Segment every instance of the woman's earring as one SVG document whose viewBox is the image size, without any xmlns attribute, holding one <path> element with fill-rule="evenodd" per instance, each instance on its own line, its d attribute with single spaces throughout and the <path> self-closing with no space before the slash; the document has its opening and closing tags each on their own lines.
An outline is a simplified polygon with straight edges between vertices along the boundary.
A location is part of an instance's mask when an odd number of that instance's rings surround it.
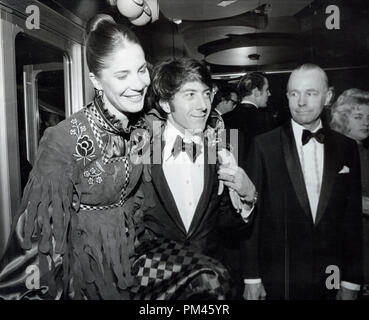
<svg viewBox="0 0 369 320">
<path fill-rule="evenodd" d="M 103 97 L 104 91 L 101 89 L 96 89 L 95 87 L 95 97 L 102 98 Z"/>
<path fill-rule="evenodd" d="M 96 101 L 97 105 L 102 105 L 103 103 L 103 99 L 104 91 L 100 89 L 96 89 L 95 87 L 95 95 L 94 100 Z"/>
</svg>

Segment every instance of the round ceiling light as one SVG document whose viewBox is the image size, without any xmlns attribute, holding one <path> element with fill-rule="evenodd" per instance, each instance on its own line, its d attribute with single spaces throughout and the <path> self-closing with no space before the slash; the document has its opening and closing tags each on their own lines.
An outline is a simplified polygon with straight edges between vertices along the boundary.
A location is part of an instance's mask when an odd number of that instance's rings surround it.
<svg viewBox="0 0 369 320">
<path fill-rule="evenodd" d="M 255 61 L 259 60 L 261 55 L 256 53 L 252 53 L 254 54 L 249 54 L 248 57 L 250 60 Z"/>
</svg>

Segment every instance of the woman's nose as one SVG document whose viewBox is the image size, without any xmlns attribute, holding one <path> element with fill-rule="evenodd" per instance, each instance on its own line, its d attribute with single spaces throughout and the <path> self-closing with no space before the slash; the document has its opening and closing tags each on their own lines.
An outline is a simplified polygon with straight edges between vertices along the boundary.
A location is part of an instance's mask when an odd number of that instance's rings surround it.
<svg viewBox="0 0 369 320">
<path fill-rule="evenodd" d="M 132 78 L 131 87 L 133 90 L 140 91 L 147 87 L 150 83 L 150 82 L 149 78 L 147 81 L 146 77 L 142 76 L 138 74 Z"/>
</svg>

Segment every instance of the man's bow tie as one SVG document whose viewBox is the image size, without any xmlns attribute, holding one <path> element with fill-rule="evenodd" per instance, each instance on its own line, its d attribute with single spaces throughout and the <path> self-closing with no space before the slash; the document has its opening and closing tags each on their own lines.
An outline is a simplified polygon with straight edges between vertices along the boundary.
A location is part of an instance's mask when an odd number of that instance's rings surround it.
<svg viewBox="0 0 369 320">
<path fill-rule="evenodd" d="M 302 139 L 302 144 L 304 145 L 308 143 L 311 138 L 315 138 L 317 142 L 324 144 L 325 136 L 323 128 L 322 128 L 317 131 L 313 133 L 308 130 L 303 130 Z"/>
<path fill-rule="evenodd" d="M 193 143 L 195 142 L 186 143 L 182 140 L 184 139 L 178 135 L 177 136 L 175 141 L 171 152 L 175 159 L 181 151 L 185 151 L 190 159 L 191 161 L 195 162 L 197 157 L 201 154 L 202 148 L 203 147 L 199 144 Z"/>
</svg>

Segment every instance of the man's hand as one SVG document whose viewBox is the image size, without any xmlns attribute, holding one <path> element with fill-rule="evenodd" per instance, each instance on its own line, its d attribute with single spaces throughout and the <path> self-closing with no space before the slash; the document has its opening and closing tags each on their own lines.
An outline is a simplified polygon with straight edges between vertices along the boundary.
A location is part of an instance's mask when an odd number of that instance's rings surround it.
<svg viewBox="0 0 369 320">
<path fill-rule="evenodd" d="M 224 185 L 228 186 L 231 189 L 235 190 L 239 196 L 244 198 L 248 201 L 252 201 L 256 193 L 256 189 L 254 185 L 243 169 L 239 167 L 222 167 L 222 165 L 218 171 L 218 176 L 219 180 L 223 181 Z"/>
<path fill-rule="evenodd" d="M 362 199 L 362 203 L 363 213 L 367 215 L 369 215 L 369 197 L 363 196 Z"/>
<path fill-rule="evenodd" d="M 262 283 L 260 282 L 261 283 L 245 284 L 245 287 L 243 297 L 246 300 L 265 300 L 266 296 L 266 292 Z"/>
<path fill-rule="evenodd" d="M 356 300 L 358 296 L 359 291 L 355 290 L 351 290 L 346 288 L 342 286 L 341 287 L 337 293 L 336 298 L 336 300 Z"/>
<path fill-rule="evenodd" d="M 237 163 L 232 153 L 226 149 L 222 149 L 222 150 L 218 152 L 219 159 L 221 164 L 218 173 L 219 182 L 218 195 L 221 195 L 224 189 L 224 185 L 228 186 L 231 200 L 233 207 L 238 211 L 245 207 L 245 204 L 242 204 L 241 197 L 245 200 L 250 202 L 254 199 L 256 194 L 256 190 L 254 185 L 249 178 L 242 168 L 238 167 Z M 246 209 L 248 210 L 252 208 L 251 207 Z"/>
</svg>

